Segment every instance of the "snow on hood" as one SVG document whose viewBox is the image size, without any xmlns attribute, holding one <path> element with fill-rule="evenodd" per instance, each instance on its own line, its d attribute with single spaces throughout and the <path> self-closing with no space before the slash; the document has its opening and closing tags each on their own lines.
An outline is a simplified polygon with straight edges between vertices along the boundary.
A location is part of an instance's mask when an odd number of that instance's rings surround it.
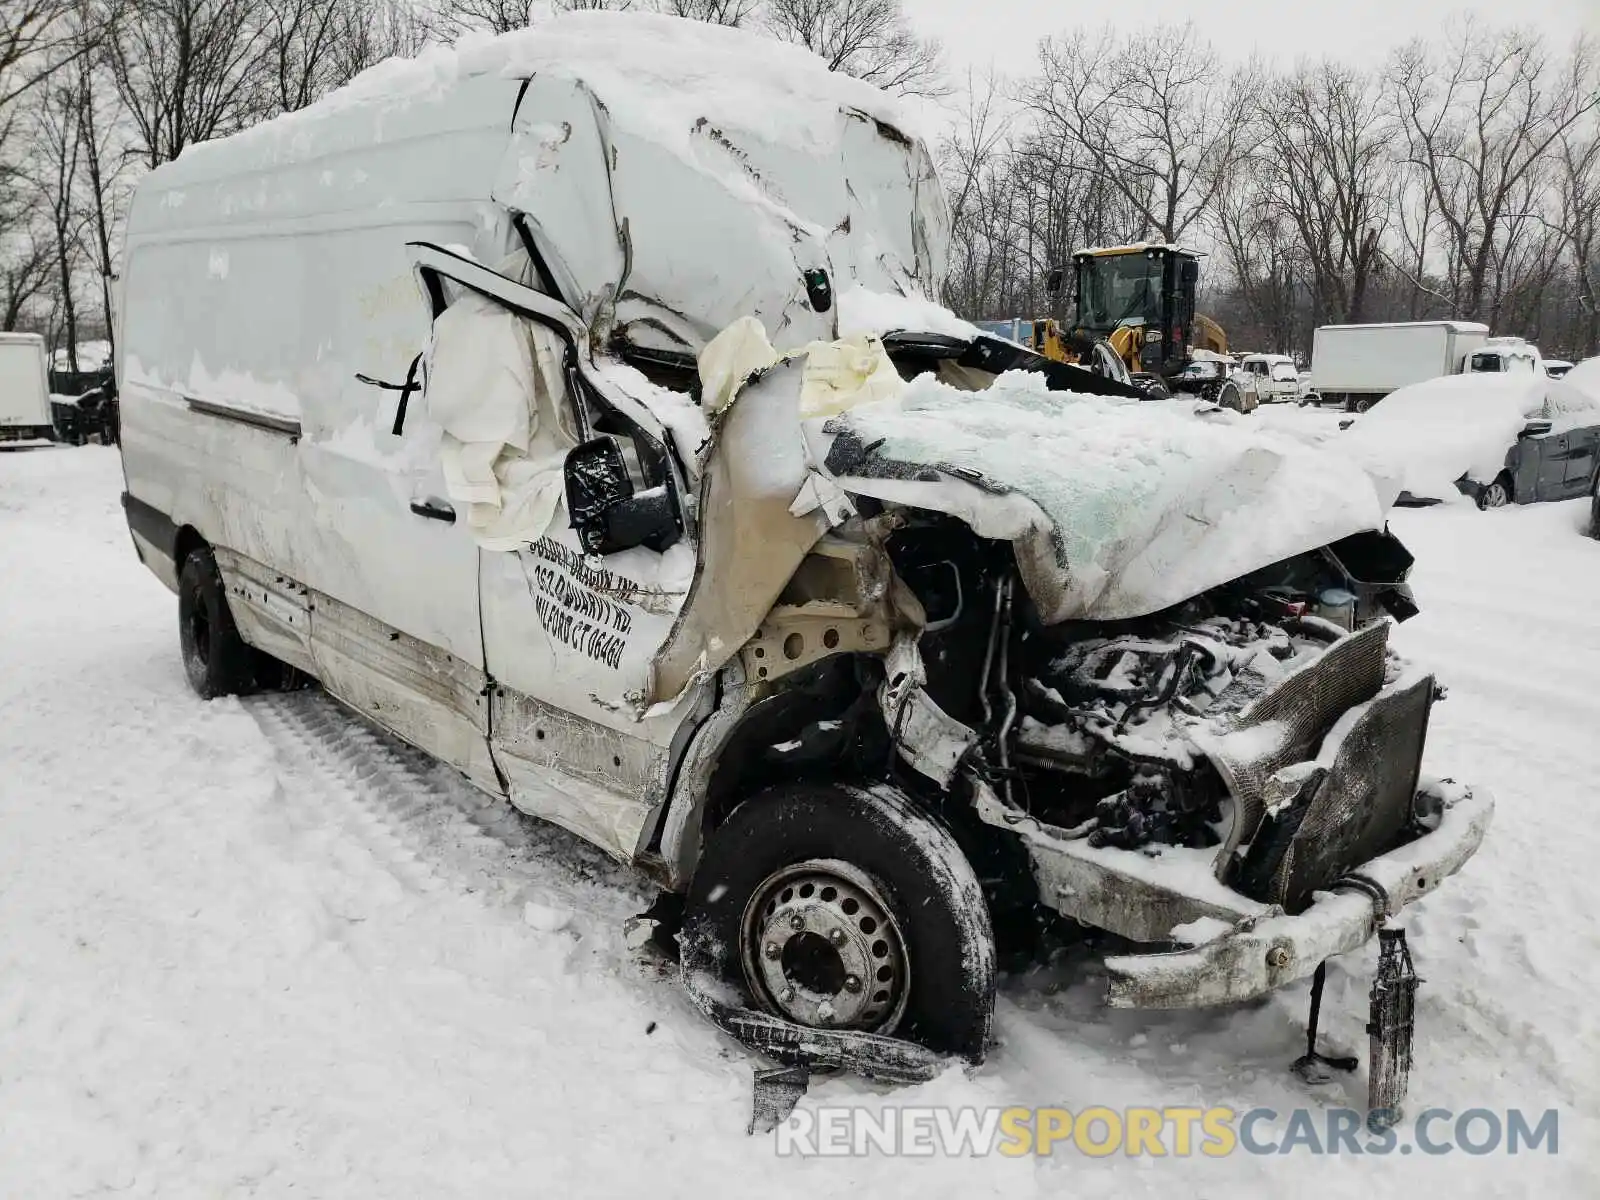
<svg viewBox="0 0 1600 1200">
<path fill-rule="evenodd" d="M 1575 386 L 1540 375 L 1514 373 L 1449 376 L 1414 384 L 1390 394 L 1328 444 L 1394 485 L 1419 497 L 1453 499 L 1459 495 L 1454 483 L 1462 477 L 1488 484 L 1504 469 L 1507 456 L 1530 419 L 1549 419 L 1557 429 L 1600 422 L 1600 400 L 1592 399 Z"/>
<path fill-rule="evenodd" d="M 1217 422 L 1192 406 L 1111 399 L 1048 391 L 1041 376 L 1010 372 L 983 393 L 958 391 L 925 374 L 894 400 L 862 405 L 828 420 L 806 423 L 813 454 L 848 492 L 956 515 L 982 536 L 1014 541 L 1022 577 L 1044 620 L 1129 618 L 1159 611 L 1264 566 L 1384 523 L 1384 507 L 1372 478 L 1354 462 L 1291 437 L 1252 431 L 1234 422 Z"/>
</svg>

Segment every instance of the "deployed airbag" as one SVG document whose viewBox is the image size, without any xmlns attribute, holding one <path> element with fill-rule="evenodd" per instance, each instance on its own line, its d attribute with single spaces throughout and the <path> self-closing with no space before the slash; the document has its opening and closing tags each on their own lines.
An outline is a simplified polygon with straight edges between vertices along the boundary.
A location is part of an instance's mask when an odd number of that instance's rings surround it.
<svg viewBox="0 0 1600 1200">
<path fill-rule="evenodd" d="M 440 452 L 448 497 L 466 510 L 468 526 L 484 549 L 510 550 L 538 539 L 549 529 L 562 496 L 564 455 L 577 443 L 568 412 L 561 369 L 561 345 L 554 334 L 476 293 L 467 293 L 435 319 L 428 363 L 426 396 L 429 415 L 442 429 Z"/>
</svg>

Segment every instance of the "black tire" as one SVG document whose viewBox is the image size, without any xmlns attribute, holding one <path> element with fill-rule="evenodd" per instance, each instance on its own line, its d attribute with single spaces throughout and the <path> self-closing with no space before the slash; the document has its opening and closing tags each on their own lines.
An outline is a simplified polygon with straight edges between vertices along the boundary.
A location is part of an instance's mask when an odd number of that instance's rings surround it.
<svg viewBox="0 0 1600 1200">
<path fill-rule="evenodd" d="M 241 639 L 227 603 L 220 575 L 211 548 L 202 546 L 191 550 L 180 567 L 178 602 L 180 643 L 189 684 L 204 699 L 250 692 L 256 688 L 260 656 Z"/>
<path fill-rule="evenodd" d="M 1230 381 L 1223 384 L 1219 390 L 1216 403 L 1220 406 L 1242 414 L 1244 410 L 1243 394 L 1237 385 Z"/>
<path fill-rule="evenodd" d="M 1600 474 L 1591 485 L 1591 506 L 1589 530 L 1590 537 L 1600 540 Z"/>
<path fill-rule="evenodd" d="M 1160 376 L 1150 373 L 1139 373 L 1132 376 L 1132 381 L 1134 385 L 1144 391 L 1149 399 L 1158 400 L 1171 399 L 1172 391 Z"/>
<path fill-rule="evenodd" d="M 1509 474 L 1503 471 L 1495 480 L 1481 490 L 1477 497 L 1477 505 L 1480 510 L 1485 510 L 1504 507 L 1514 501 L 1513 483 Z"/>
<path fill-rule="evenodd" d="M 840 863 L 876 885 L 899 941 L 886 960 L 904 968 L 904 988 L 881 1002 L 899 1014 L 885 1023 L 841 1024 L 905 1038 L 935 1051 L 980 1061 L 986 1050 L 995 1005 L 994 940 L 988 909 L 975 873 L 950 833 L 896 789 L 804 783 L 777 787 L 741 803 L 709 837 L 688 894 L 682 942 L 686 964 L 702 966 L 738 991 L 748 1003 L 794 1021 L 744 966 L 746 941 L 753 954 L 776 947 L 760 922 L 773 905 L 747 907 L 785 872 L 806 864 Z M 784 936 L 783 960 L 773 968 L 788 977 L 788 951 L 809 935 L 822 945 L 825 939 L 809 932 Z M 807 996 L 833 995 L 850 1004 L 843 990 L 854 977 L 838 974 L 847 983 Z M 827 919 L 825 888 L 813 910 Z M 865 913 L 869 906 L 850 908 L 845 900 L 845 913 Z"/>
</svg>

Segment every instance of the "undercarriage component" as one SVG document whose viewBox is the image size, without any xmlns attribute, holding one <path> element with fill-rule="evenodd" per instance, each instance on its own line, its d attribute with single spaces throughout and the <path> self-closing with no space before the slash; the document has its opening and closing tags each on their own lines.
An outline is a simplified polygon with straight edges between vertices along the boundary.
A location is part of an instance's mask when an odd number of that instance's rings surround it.
<svg viewBox="0 0 1600 1200">
<path fill-rule="evenodd" d="M 1383 920 L 1439 886 L 1475 853 L 1493 816 L 1493 798 L 1482 790 L 1430 781 L 1419 792 L 1418 809 L 1440 806 L 1435 824 L 1419 837 L 1362 865 L 1359 876 L 1339 881 L 1299 915 L 1273 915 L 1270 906 L 1259 906 L 1256 917 L 1234 920 L 1231 927 L 1183 951 L 1115 955 L 1104 962 L 1110 978 L 1108 1004 L 1126 1008 L 1188 1008 L 1233 1003 L 1263 994 L 1312 973 L 1318 963 L 1366 945 Z M 1213 896 L 1211 880 L 1195 881 L 1186 873 L 1158 872 L 1167 885 L 1166 904 L 1175 905 L 1186 897 L 1190 904 Z M 1105 850 L 1127 861 L 1143 857 L 1129 852 Z M 1037 871 L 1046 863 L 1030 845 Z M 1243 905 L 1251 902 L 1223 888 Z"/>
<path fill-rule="evenodd" d="M 687 959 L 682 979 L 690 999 L 713 1024 L 748 1048 L 789 1067 L 844 1069 L 887 1082 L 913 1083 L 930 1081 L 947 1068 L 953 1060 L 907 1040 L 861 1031 L 808 1028 L 740 1005 L 731 998 L 712 972 L 688 966 Z"/>
<path fill-rule="evenodd" d="M 1293 1063 L 1293 1070 L 1308 1083 L 1323 1083 L 1329 1080 L 1333 1071 L 1352 1072 L 1359 1066 L 1358 1059 L 1352 1056 L 1327 1056 L 1317 1050 L 1318 1030 L 1322 999 L 1326 981 L 1327 965 L 1325 961 L 1317 966 L 1313 976 L 1307 1034 L 1307 1053 Z"/>
<path fill-rule="evenodd" d="M 746 1135 L 770 1133 L 787 1119 L 809 1086 L 810 1072 L 808 1066 L 802 1065 L 755 1070 L 753 1082 L 752 1113 Z"/>
<path fill-rule="evenodd" d="M 1367 1029 L 1370 1039 L 1368 1123 L 1375 1130 L 1392 1126 L 1400 1119 L 1400 1106 L 1407 1090 L 1412 1059 L 1416 993 L 1418 982 L 1403 929 L 1387 928 L 1379 930 L 1380 954 L 1376 977 L 1370 995 L 1370 1017 Z"/>
</svg>

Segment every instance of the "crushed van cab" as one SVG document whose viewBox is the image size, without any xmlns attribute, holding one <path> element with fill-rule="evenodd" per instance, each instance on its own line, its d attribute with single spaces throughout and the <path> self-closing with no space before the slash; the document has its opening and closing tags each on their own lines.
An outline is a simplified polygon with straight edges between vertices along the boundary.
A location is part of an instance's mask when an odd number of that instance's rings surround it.
<svg viewBox="0 0 1600 1200">
<path fill-rule="evenodd" d="M 994 1001 L 996 944 L 1024 947 L 1056 915 L 1118 936 L 1109 1002 L 1163 1008 L 1235 1002 L 1309 975 L 1440 885 L 1474 853 L 1491 817 L 1487 794 L 1420 773 L 1436 680 L 1394 655 L 1387 634 L 1414 612 L 1406 550 L 1385 530 L 1385 498 L 1354 463 L 1193 404 L 1146 402 L 1129 386 L 986 336 L 937 305 L 948 218 L 931 157 L 888 98 L 794 48 L 668 18 L 588 14 L 374 70 L 312 108 L 187 152 L 140 182 L 129 222 L 119 345 L 127 516 L 139 556 L 175 593 L 189 680 L 203 696 L 281 686 L 292 671 L 523 811 L 560 824 L 659 881 L 689 993 L 724 1029 L 779 1058 L 911 1079 L 986 1052 Z"/>
</svg>

